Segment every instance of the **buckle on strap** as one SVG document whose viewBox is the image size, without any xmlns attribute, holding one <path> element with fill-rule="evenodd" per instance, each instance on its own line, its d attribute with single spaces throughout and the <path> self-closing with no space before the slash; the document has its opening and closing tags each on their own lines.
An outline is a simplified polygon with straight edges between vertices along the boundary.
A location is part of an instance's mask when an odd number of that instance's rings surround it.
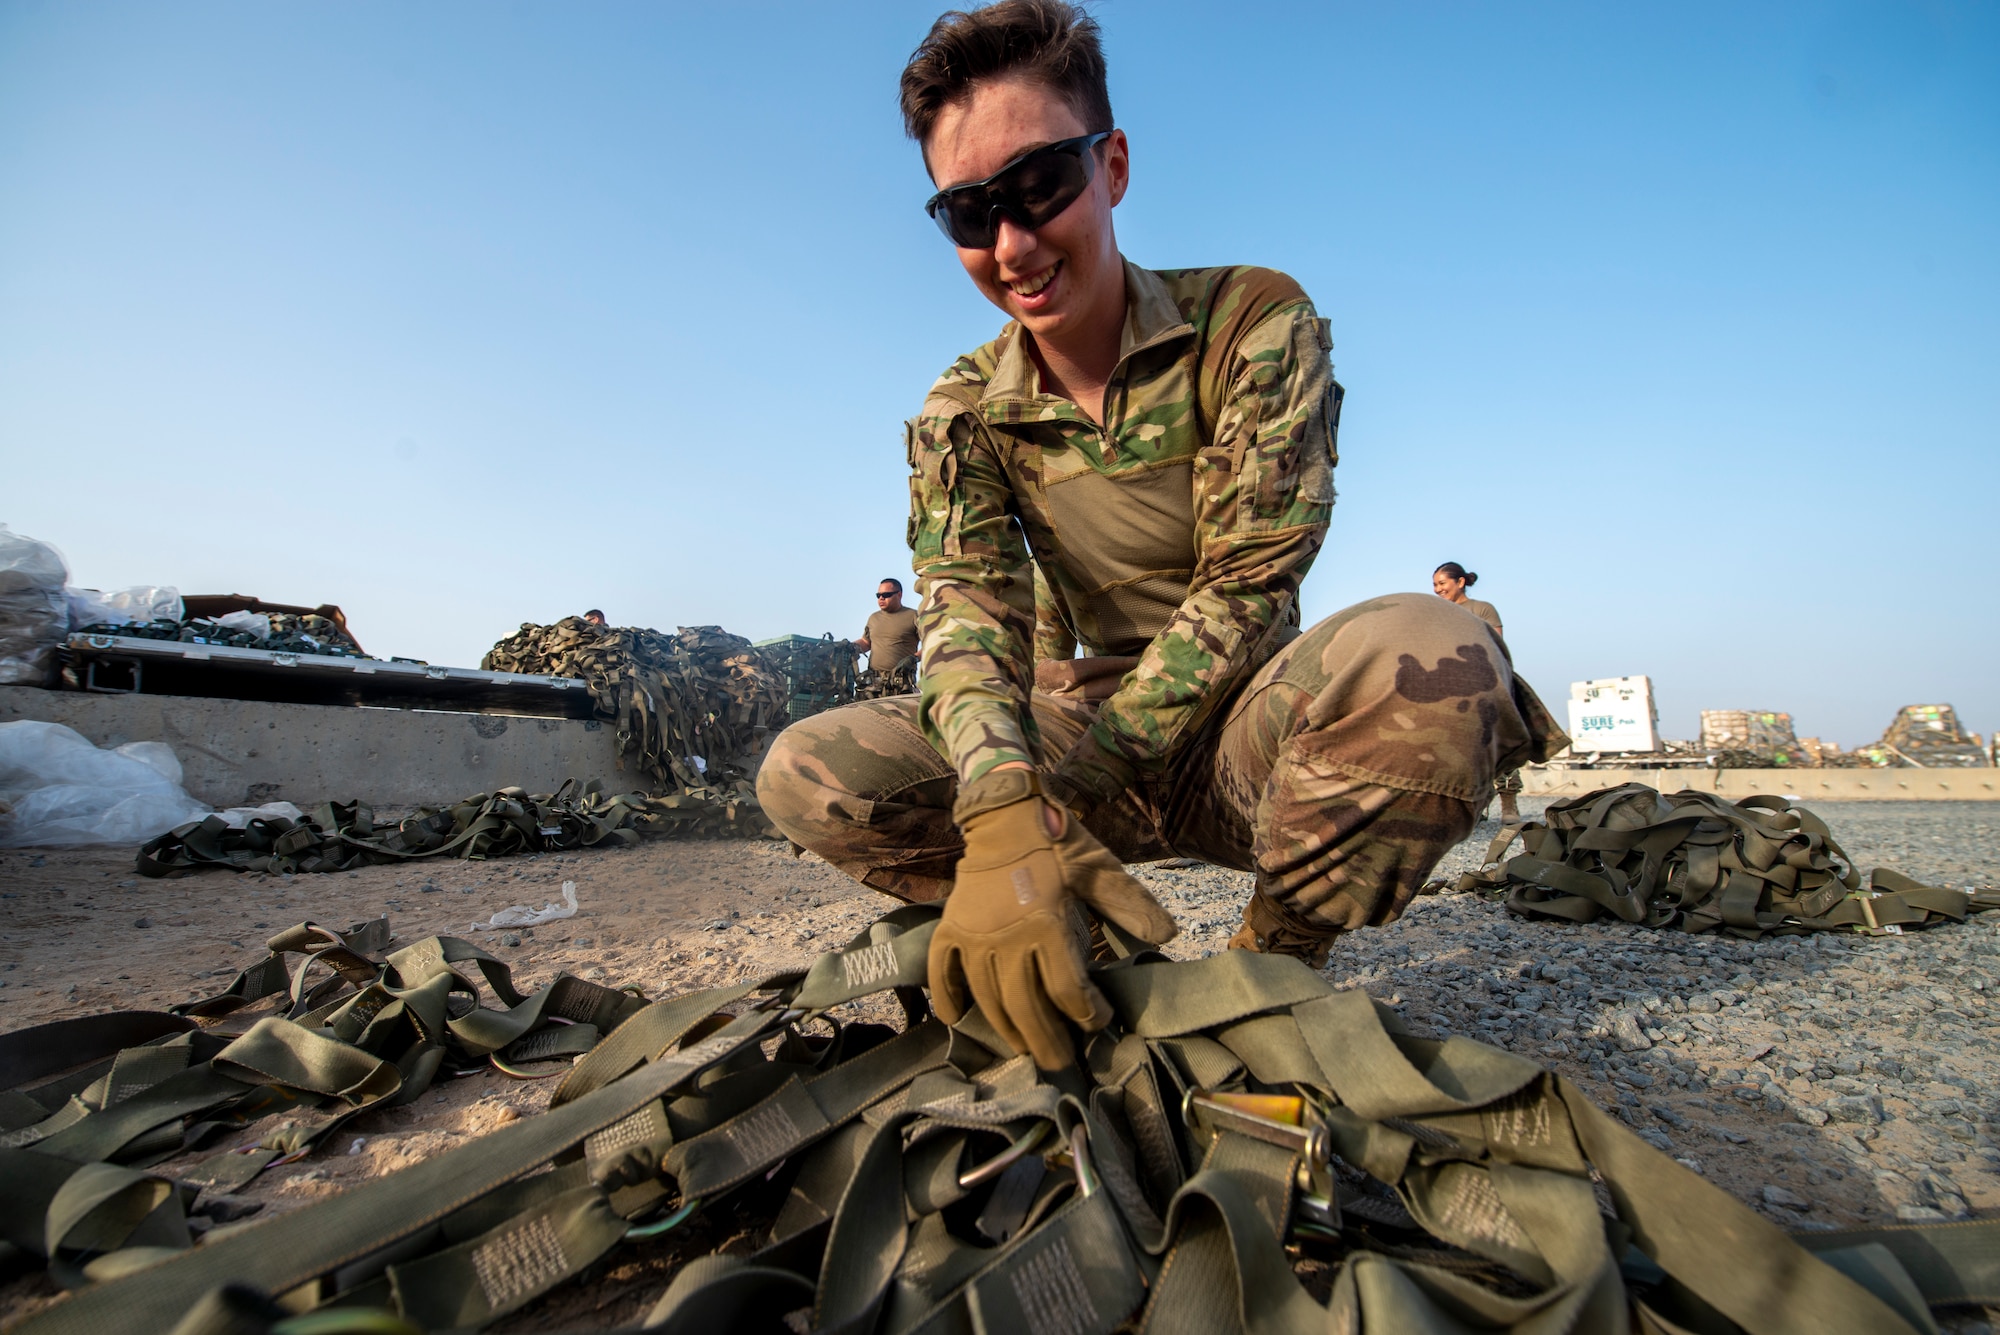
<svg viewBox="0 0 2000 1335">
<path fill-rule="evenodd" d="M 1867 925 L 1852 924 L 1852 929 L 1857 933 L 1875 937 L 1904 934 L 1903 926 L 1896 924 L 1882 924 L 1874 911 L 1873 900 L 1879 897 L 1879 893 L 1871 890 L 1850 891 L 1844 898 L 1858 903 Z"/>
<path fill-rule="evenodd" d="M 1331 1155 L 1330 1137 L 1324 1122 L 1311 1115 L 1305 1100 L 1298 1096 L 1243 1094 L 1191 1089 L 1183 1097 L 1182 1114 L 1185 1125 L 1212 1134 L 1227 1130 L 1293 1151 L 1312 1165 L 1325 1164 Z"/>
</svg>

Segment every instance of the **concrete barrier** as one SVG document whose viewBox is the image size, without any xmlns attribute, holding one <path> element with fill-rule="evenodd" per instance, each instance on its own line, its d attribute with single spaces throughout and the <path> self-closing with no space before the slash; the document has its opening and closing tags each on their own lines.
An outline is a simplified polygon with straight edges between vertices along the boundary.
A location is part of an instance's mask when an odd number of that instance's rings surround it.
<svg viewBox="0 0 2000 1335">
<path fill-rule="evenodd" d="M 1851 769 L 1780 768 L 1715 770 L 1703 768 L 1640 769 L 1567 769 L 1530 767 L 1522 771 L 1526 795 L 1568 797 L 1636 781 L 1667 793 L 1687 789 L 1717 793 L 1732 800 L 1762 794 L 1795 796 L 1803 801 L 1888 800 L 2000 800 L 2000 768 L 1926 769 L 1911 768 Z"/>
<path fill-rule="evenodd" d="M 617 770 L 615 730 L 598 721 L 226 700 L 141 694 L 111 695 L 0 686 L 0 723 L 24 719 L 64 723 L 100 746 L 156 740 L 171 745 L 184 767 L 184 785 L 195 798 L 219 807 L 288 799 L 303 806 L 325 800 L 364 800 L 386 809 L 448 802 L 513 784 L 535 792 L 552 792 L 565 778 L 601 778 L 608 788 L 642 788 L 642 775 Z"/>
</svg>

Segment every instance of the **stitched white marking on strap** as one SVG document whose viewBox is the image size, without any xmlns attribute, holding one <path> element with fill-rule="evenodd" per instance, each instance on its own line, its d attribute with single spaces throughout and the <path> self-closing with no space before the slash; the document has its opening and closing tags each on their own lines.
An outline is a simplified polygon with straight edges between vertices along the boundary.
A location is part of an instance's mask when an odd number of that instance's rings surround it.
<svg viewBox="0 0 2000 1335">
<path fill-rule="evenodd" d="M 586 1155 L 593 1160 L 609 1157 L 627 1149 L 642 1145 L 652 1138 L 657 1125 L 654 1119 L 652 1105 L 648 1106 L 592 1135 L 586 1139 Z"/>
<path fill-rule="evenodd" d="M 1059 1239 L 1019 1265 L 1009 1278 L 1032 1335 L 1084 1335 L 1103 1324 L 1067 1246 L 1067 1238 Z"/>
<path fill-rule="evenodd" d="M 1458 1183 L 1440 1218 L 1441 1225 L 1459 1230 L 1465 1236 L 1513 1248 L 1527 1248 L 1527 1239 L 1500 1199 L 1487 1174 L 1476 1170 L 1468 1170 L 1457 1173 Z"/>
<path fill-rule="evenodd" d="M 878 984 L 896 976 L 898 967 L 893 941 L 885 941 L 841 956 L 845 985 L 850 988 L 866 987 Z"/>
<path fill-rule="evenodd" d="M 799 1139 L 800 1131 L 782 1104 L 772 1103 L 745 1115 L 725 1133 L 747 1163 L 763 1162 L 784 1153 Z"/>
<path fill-rule="evenodd" d="M 1546 1100 L 1540 1097 L 1525 1100 L 1518 1098 L 1501 1107 L 1488 1109 L 1485 1114 L 1489 1125 L 1489 1138 L 1526 1146 L 1549 1145 L 1553 1139 L 1552 1119 Z"/>
<path fill-rule="evenodd" d="M 443 948 L 432 940 L 426 939 L 407 948 L 404 954 L 403 965 L 411 969 L 425 969 L 443 963 Z M 398 973 L 402 972 L 403 968 L 399 966 Z"/>
<path fill-rule="evenodd" d="M 496 1312 L 544 1289 L 567 1274 L 568 1264 L 559 1236 L 546 1217 L 537 1217 L 520 1227 L 503 1234 L 474 1250 L 470 1260 L 490 1308 Z"/>
</svg>

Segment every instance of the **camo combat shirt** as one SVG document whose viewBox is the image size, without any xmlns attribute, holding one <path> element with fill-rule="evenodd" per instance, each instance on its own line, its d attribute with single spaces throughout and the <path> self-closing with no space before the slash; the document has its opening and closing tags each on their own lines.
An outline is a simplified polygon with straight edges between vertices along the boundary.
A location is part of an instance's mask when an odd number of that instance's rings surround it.
<svg viewBox="0 0 2000 1335">
<path fill-rule="evenodd" d="M 1045 392 L 1017 323 L 946 370 L 907 429 L 911 500 L 908 535 L 922 596 L 922 716 L 927 735 L 968 783 L 1007 761 L 1043 761 L 1031 710 L 1038 566 L 1050 601 L 1087 655 L 1136 657 L 1136 665 L 1054 770 L 1093 799 L 1109 799 L 1142 775 L 1159 775 L 1270 652 L 1294 616 L 1299 586 L 1323 541 L 1331 510 L 1340 389 L 1332 376 L 1328 327 L 1290 277 L 1254 267 L 1149 272 L 1127 263 L 1127 321 L 1099 427 L 1069 400 Z"/>
</svg>

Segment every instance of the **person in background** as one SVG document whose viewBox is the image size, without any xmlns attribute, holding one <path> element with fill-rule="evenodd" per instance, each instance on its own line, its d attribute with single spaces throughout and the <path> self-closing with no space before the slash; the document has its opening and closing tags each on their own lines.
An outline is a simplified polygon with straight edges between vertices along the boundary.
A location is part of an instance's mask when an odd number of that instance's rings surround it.
<svg viewBox="0 0 2000 1335">
<path fill-rule="evenodd" d="M 1488 625 L 1497 638 L 1504 640 L 1502 620 L 1496 608 L 1491 603 L 1467 597 L 1466 590 L 1477 583 L 1478 575 L 1456 562 L 1446 562 L 1437 567 L 1433 575 L 1433 590 L 1439 597 L 1463 607 Z M 1503 824 L 1519 824 L 1518 796 L 1524 788 L 1519 767 L 1502 772 L 1496 779 Z"/>
<path fill-rule="evenodd" d="M 899 579 L 886 577 L 878 583 L 876 611 L 868 618 L 863 635 L 854 642 L 857 649 L 868 654 L 871 671 L 889 672 L 917 654 L 919 643 L 917 612 L 902 603 L 903 585 Z"/>
<path fill-rule="evenodd" d="M 1497 636 L 1504 638 L 1501 618 L 1495 607 L 1490 603 L 1468 597 L 1466 591 L 1476 583 L 1479 577 L 1476 572 L 1469 572 L 1458 562 L 1446 562 L 1437 567 L 1433 575 L 1433 589 L 1438 596 L 1458 605 L 1487 623 Z"/>
<path fill-rule="evenodd" d="M 584 614 L 584 619 L 588 624 L 599 627 L 607 627 L 606 615 L 602 610 L 592 608 Z"/>
</svg>

